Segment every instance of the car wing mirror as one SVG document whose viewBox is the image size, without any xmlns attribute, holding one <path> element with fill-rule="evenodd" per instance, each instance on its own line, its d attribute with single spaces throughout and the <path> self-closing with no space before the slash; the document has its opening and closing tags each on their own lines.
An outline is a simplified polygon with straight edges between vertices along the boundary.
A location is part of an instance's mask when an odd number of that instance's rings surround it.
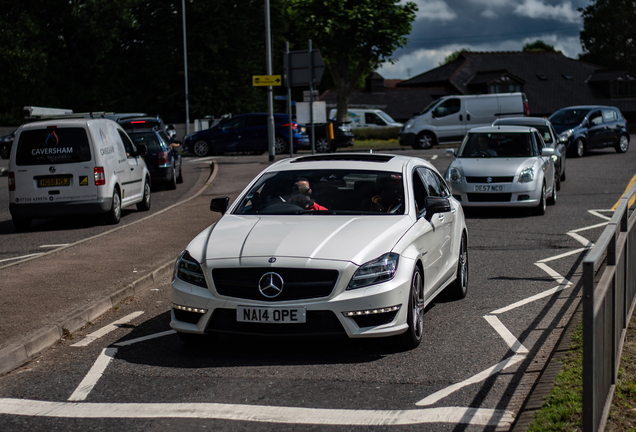
<svg viewBox="0 0 636 432">
<path fill-rule="evenodd" d="M 541 149 L 541 156 L 548 157 L 546 156 L 551 156 L 555 155 L 555 148 L 545 147 Z"/>
<path fill-rule="evenodd" d="M 454 149 L 446 149 L 445 152 L 445 156 L 450 157 L 455 157 L 456 155 L 456 150 Z"/>
<path fill-rule="evenodd" d="M 425 219 L 430 222 L 434 214 L 439 213 L 443 213 L 451 211 L 450 201 L 446 198 L 440 197 L 427 197 L 425 200 L 426 210 Z"/>
<path fill-rule="evenodd" d="M 229 206 L 230 199 L 229 196 L 222 196 L 224 197 L 220 197 L 214 198 L 212 199 L 210 205 L 210 210 L 216 212 L 218 212 L 222 214 L 225 214 Z"/>
</svg>

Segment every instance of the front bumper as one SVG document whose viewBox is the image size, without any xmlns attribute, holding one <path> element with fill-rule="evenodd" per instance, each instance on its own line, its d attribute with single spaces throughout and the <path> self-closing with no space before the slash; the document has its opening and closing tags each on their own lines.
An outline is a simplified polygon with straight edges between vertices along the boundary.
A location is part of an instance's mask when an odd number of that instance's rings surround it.
<svg viewBox="0 0 636 432">
<path fill-rule="evenodd" d="M 513 183 L 490 184 L 474 183 L 467 183 L 463 178 L 462 182 L 448 182 L 452 189 L 452 195 L 460 202 L 463 207 L 534 207 L 539 204 L 541 196 L 541 187 L 539 187 L 540 182 L 534 181 L 527 183 L 516 183 L 516 177 Z M 498 188 L 502 187 L 502 191 L 487 192 L 479 191 L 492 186 Z"/>
</svg>

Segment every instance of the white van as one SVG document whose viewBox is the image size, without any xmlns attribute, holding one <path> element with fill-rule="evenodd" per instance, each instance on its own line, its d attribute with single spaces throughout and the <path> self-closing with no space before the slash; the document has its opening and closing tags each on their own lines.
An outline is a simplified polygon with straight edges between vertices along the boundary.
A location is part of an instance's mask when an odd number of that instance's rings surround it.
<svg viewBox="0 0 636 432">
<path fill-rule="evenodd" d="M 116 122 L 106 119 L 67 119 L 34 122 L 23 125 L 17 131 L 10 155 L 8 178 L 10 209 L 14 226 L 18 230 L 27 230 L 33 218 L 45 218 L 76 214 L 105 214 L 107 222 L 115 224 L 120 220 L 122 208 L 136 203 L 138 210 L 144 211 L 150 209 L 150 176 L 143 158 L 147 149 L 141 145 L 136 147 L 122 128 Z"/>
<path fill-rule="evenodd" d="M 378 109 L 348 109 L 348 117 L 347 121 L 351 122 L 350 125 L 353 128 L 365 128 L 372 127 L 370 128 L 383 127 L 402 127 L 403 124 L 396 121 L 383 111 Z M 337 109 L 330 109 L 329 119 L 336 121 Z"/>
<path fill-rule="evenodd" d="M 503 93 L 499 94 L 446 96 L 428 105 L 420 114 L 407 121 L 399 133 L 399 139 L 400 145 L 411 146 L 416 149 L 427 149 L 435 144 L 447 142 L 460 142 L 469 130 L 476 127 L 489 126 L 498 118 L 525 116 L 529 116 L 529 111 L 527 99 L 524 93 Z"/>
</svg>

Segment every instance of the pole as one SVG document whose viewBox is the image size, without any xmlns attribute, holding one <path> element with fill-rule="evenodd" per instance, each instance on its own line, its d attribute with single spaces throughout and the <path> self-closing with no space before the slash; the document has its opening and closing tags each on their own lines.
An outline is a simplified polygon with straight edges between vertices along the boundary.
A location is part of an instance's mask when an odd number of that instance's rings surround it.
<svg viewBox="0 0 636 432">
<path fill-rule="evenodd" d="M 268 126 L 269 160 L 270 162 L 274 161 L 275 155 L 274 138 L 275 140 L 274 131 L 273 102 L 273 86 L 267 86 L 268 102 Z M 271 43 L 269 0 L 265 0 L 266 42 L 267 73 L 267 75 L 272 75 Z M 293 147 L 293 141 L 290 136 L 289 146 Z"/>
<path fill-rule="evenodd" d="M 186 136 L 190 133 L 189 104 L 188 78 L 187 55 L 187 50 L 186 27 L 186 19 L 185 0 L 182 0 L 183 29 L 184 60 L 185 89 L 185 96 L 186 118 Z"/>
<path fill-rule="evenodd" d="M 291 57 L 289 47 L 289 42 L 286 42 L 287 69 L 285 72 L 286 73 L 287 91 L 287 108 L 289 129 L 289 133 L 290 141 L 293 141 L 292 115 L 291 94 Z M 293 157 L 293 145 L 290 145 L 290 158 Z"/>
<path fill-rule="evenodd" d="M 312 41 L 310 38 L 309 43 L 309 55 L 310 77 L 310 112 L 311 134 L 311 145 L 312 155 L 316 154 L 315 153 L 315 133 L 314 126 L 313 103 L 313 87 L 314 81 L 313 58 L 312 45 Z"/>
</svg>

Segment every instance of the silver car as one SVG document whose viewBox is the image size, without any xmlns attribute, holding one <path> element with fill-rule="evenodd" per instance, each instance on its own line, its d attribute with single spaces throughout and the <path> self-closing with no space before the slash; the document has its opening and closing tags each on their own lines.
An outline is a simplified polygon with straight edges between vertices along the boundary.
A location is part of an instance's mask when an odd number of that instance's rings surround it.
<svg viewBox="0 0 636 432">
<path fill-rule="evenodd" d="M 555 204 L 557 197 L 557 173 L 553 157 L 556 150 L 547 146 L 538 130 L 531 127 L 509 126 L 475 128 L 469 131 L 457 152 L 451 149 L 447 150 L 447 154 L 455 156 L 455 160 L 451 163 L 446 172 L 445 177 L 452 190 L 453 196 L 465 207 L 495 206 L 500 207 L 530 207 L 535 215 L 544 215 L 547 204 Z"/>
</svg>

